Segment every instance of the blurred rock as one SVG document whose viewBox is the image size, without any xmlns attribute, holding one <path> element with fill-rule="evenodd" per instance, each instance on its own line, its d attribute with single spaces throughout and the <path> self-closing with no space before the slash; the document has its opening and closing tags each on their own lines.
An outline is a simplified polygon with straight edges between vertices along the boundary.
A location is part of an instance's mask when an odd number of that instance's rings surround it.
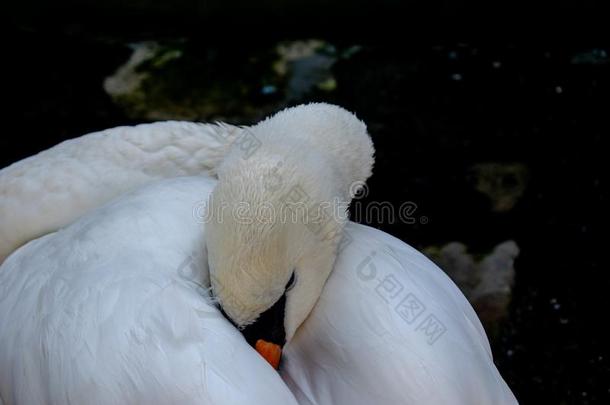
<svg viewBox="0 0 610 405">
<path fill-rule="evenodd" d="M 493 335 L 499 321 L 508 315 L 508 308 L 510 303 L 515 274 L 514 261 L 519 256 L 519 248 L 514 241 L 510 240 L 497 245 L 490 254 L 479 256 L 469 253 L 467 248 L 463 243 L 453 242 L 441 247 L 430 247 L 423 251 L 451 277 L 471 303 L 488 332 Z"/>
<path fill-rule="evenodd" d="M 472 166 L 471 175 L 476 190 L 488 197 L 492 204 L 493 211 L 498 212 L 506 212 L 511 210 L 522 196 L 527 186 L 528 180 L 528 170 L 525 165 L 518 163 L 512 163 L 508 164 L 500 163 L 483 163 Z"/>
<path fill-rule="evenodd" d="M 360 48 L 352 47 L 340 52 L 330 43 L 313 40 L 280 42 L 248 53 L 237 50 L 217 50 L 192 46 L 185 41 L 166 44 L 151 41 L 131 44 L 132 53 L 128 60 L 111 75 L 104 80 L 104 89 L 129 118 L 139 120 L 183 119 L 188 120 L 226 120 L 244 123 L 253 122 L 276 110 L 320 93 L 333 92 L 338 85 L 332 73 L 332 67 L 338 59 L 351 57 Z"/>
<path fill-rule="evenodd" d="M 601 65 L 610 63 L 609 53 L 603 49 L 593 49 L 588 51 L 575 54 L 572 58 L 571 61 L 572 64 L 583 65 Z"/>
<path fill-rule="evenodd" d="M 277 46 L 278 59 L 274 65 L 274 69 L 278 75 L 287 78 L 286 91 L 286 97 L 288 101 L 293 101 L 300 100 L 316 87 L 321 90 L 328 91 L 333 91 L 336 87 L 336 82 L 331 72 L 331 69 L 337 59 L 337 52 L 334 46 L 319 40 L 310 40 L 306 41 L 295 41 L 282 43 Z"/>
<path fill-rule="evenodd" d="M 149 41 L 129 45 L 133 52 L 125 64 L 119 67 L 115 73 L 104 80 L 103 86 L 106 93 L 110 95 L 115 102 L 123 108 L 128 116 L 132 118 L 140 118 L 161 119 L 165 118 L 162 113 L 160 117 L 155 116 L 156 112 L 150 111 L 155 107 L 149 103 L 144 83 L 152 77 L 154 70 L 141 68 L 148 62 L 156 69 L 160 69 L 167 63 L 182 56 L 182 52 L 178 49 L 173 49 L 161 46 L 158 42 Z"/>
<path fill-rule="evenodd" d="M 104 89 L 129 118 L 136 120 L 166 120 L 170 119 L 197 120 L 242 120 L 246 122 L 257 119 L 277 106 L 274 97 L 268 97 L 253 108 L 252 95 L 257 94 L 264 81 L 264 74 L 260 73 L 264 61 L 248 59 L 248 55 L 242 54 L 234 56 L 192 46 L 185 41 L 166 43 L 148 41 L 129 45 L 132 50 L 130 58 L 111 75 L 104 80 Z M 252 75 L 258 76 L 254 81 Z"/>
</svg>

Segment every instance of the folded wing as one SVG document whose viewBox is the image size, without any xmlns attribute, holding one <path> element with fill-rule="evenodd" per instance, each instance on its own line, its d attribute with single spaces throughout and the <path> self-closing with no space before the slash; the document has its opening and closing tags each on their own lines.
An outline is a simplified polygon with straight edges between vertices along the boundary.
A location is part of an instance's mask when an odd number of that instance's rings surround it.
<svg viewBox="0 0 610 405">
<path fill-rule="evenodd" d="M 351 223 L 347 227 L 342 251 L 321 297 L 314 310 L 285 349 L 282 375 L 301 404 L 465 404 L 515 404 L 516 400 L 494 365 L 488 340 L 474 311 L 460 291 L 442 271 L 416 250 L 379 230 Z"/>
</svg>

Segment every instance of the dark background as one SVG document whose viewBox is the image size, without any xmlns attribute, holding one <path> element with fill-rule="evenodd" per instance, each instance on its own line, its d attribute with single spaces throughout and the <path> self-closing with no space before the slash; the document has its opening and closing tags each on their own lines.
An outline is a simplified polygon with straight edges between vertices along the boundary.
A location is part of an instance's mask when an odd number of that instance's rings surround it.
<svg viewBox="0 0 610 405">
<path fill-rule="evenodd" d="M 0 141 L 0 168 L 61 141 L 99 129 L 151 120 L 128 113 L 104 92 L 102 81 L 129 58 L 128 43 L 149 40 L 179 45 L 185 56 L 176 63 L 188 66 L 184 81 L 161 93 L 179 104 L 197 88 L 215 86 L 214 108 L 201 109 L 192 119 L 202 120 L 225 119 L 235 123 L 249 123 L 280 107 L 307 101 L 329 101 L 356 112 L 368 125 L 377 150 L 377 163 L 367 199 L 396 203 L 414 201 L 427 223 L 372 223 L 420 249 L 459 240 L 475 252 L 486 252 L 504 240 L 514 239 L 522 251 L 515 265 L 516 279 L 508 314 L 497 324 L 492 341 L 496 364 L 522 404 L 587 404 L 610 403 L 610 357 L 606 324 L 610 282 L 603 259 L 608 191 L 606 138 L 610 135 L 610 40 L 601 2 L 544 2 L 533 6 L 527 2 L 415 2 L 232 1 L 58 1 L 51 3 L 32 0 L 9 5 L 8 33 L 3 44 L 5 123 Z M 280 82 L 274 95 L 260 90 L 273 80 L 265 68 L 270 51 L 277 42 L 317 37 L 343 51 L 358 45 L 356 54 L 338 60 L 330 69 L 337 86 L 329 92 L 314 88 L 294 97 L 286 97 Z M 476 165 L 491 164 L 522 167 L 527 176 L 523 191 L 510 209 L 494 210 L 493 201 L 476 189 Z M 516 180 L 510 176 L 499 179 L 510 190 Z"/>
</svg>

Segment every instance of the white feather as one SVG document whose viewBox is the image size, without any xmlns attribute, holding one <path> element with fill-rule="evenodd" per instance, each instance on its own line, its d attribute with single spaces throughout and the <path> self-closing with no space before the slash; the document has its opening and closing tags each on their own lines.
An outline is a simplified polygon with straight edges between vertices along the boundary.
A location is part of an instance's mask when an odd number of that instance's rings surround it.
<svg viewBox="0 0 610 405">
<path fill-rule="evenodd" d="M 193 175 L 213 175 L 232 144 L 242 133 L 241 128 L 225 124 L 210 125 L 185 122 L 170 121 L 129 127 L 118 127 L 90 134 L 64 142 L 50 149 L 0 170 L 0 219 L 2 223 L 0 230 L 0 263 L 15 249 L 28 241 L 69 224 L 85 213 L 126 192 L 159 179 Z"/>
</svg>

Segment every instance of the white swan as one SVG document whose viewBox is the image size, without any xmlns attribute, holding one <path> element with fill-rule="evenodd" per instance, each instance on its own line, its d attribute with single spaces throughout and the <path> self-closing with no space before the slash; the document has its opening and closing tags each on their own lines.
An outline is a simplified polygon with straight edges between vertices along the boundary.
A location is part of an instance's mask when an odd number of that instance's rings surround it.
<svg viewBox="0 0 610 405">
<path fill-rule="evenodd" d="M 285 294 L 286 312 L 284 324 L 288 341 L 282 375 L 300 403 L 411 403 L 514 403 L 514 398 L 495 369 L 484 332 L 470 306 L 449 279 L 415 250 L 379 232 L 349 223 L 346 232 L 352 242 L 343 251 L 315 309 L 310 313 L 330 271 L 328 256 L 332 256 L 344 219 L 333 220 L 326 235 L 327 248 L 308 234 L 287 226 L 281 238 L 236 222 L 228 222 L 262 249 L 256 251 L 266 258 L 254 272 L 263 283 L 249 281 L 244 291 L 240 280 L 233 277 L 245 260 L 239 249 L 244 242 L 220 226 L 214 209 L 206 232 L 212 270 L 208 274 L 202 227 L 192 219 L 192 207 L 214 189 L 211 202 L 230 205 L 237 197 L 253 203 L 259 198 L 280 204 L 268 195 L 292 187 L 297 177 L 307 198 L 349 197 L 349 181 L 369 177 L 370 163 L 356 155 L 354 170 L 342 171 L 350 160 L 337 155 L 338 149 L 323 146 L 307 161 L 308 144 L 290 143 L 283 149 L 261 146 L 261 160 L 248 161 L 235 153 L 249 150 L 235 147 L 220 169 L 219 186 L 203 178 L 175 179 L 135 192 L 91 213 L 65 229 L 29 243 L 7 259 L 0 269 L 0 397 L 7 403 L 81 402 L 94 398 L 100 403 L 140 402 L 233 403 L 294 403 L 295 399 L 272 371 L 199 293 L 196 286 L 211 284 L 229 319 L 247 330 L 257 317 L 281 300 L 286 282 L 296 267 L 294 287 Z M 363 125 L 341 109 L 321 105 L 280 113 L 278 125 L 271 120 L 251 129 L 254 139 L 263 139 L 270 133 L 279 136 L 296 126 L 304 132 L 324 135 L 315 142 L 322 142 L 336 131 L 365 134 Z M 42 230 L 33 225 L 17 237 L 6 237 L 5 252 Z M 289 156 L 304 157 L 310 169 L 334 169 L 317 175 L 304 174 Z M 290 237 L 304 241 L 292 256 L 282 257 L 285 251 L 291 251 Z M 279 172 L 284 177 L 271 184 L 259 181 Z M 192 257 L 187 267 L 193 280 L 184 280 L 184 259 Z M 121 187 L 111 186 L 101 194 L 119 194 Z M 322 120 L 301 119 L 310 111 Z M 255 172 L 234 169 L 245 163 Z M 131 182 L 131 186 L 151 181 L 147 178 Z M 89 206 L 85 205 L 72 215 L 82 214 Z M 307 321 L 295 332 L 309 313 Z"/>
</svg>

